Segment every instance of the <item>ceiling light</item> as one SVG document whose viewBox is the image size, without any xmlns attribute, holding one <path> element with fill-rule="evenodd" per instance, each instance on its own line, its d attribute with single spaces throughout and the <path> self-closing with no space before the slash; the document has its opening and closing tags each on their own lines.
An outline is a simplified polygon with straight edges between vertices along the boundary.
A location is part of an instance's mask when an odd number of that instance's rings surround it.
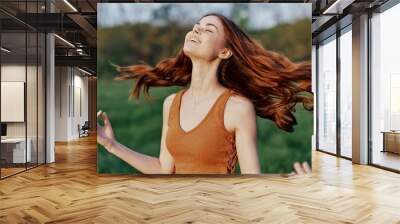
<svg viewBox="0 0 400 224">
<path fill-rule="evenodd" d="M 54 34 L 56 37 L 68 45 L 74 48 L 75 48 L 75 45 L 74 45 L 65 39 L 60 36 L 56 34 Z"/>
<path fill-rule="evenodd" d="M 342 14 L 344 9 L 353 3 L 356 0 L 337 0 L 327 8 L 322 14 Z"/>
<path fill-rule="evenodd" d="M 1 51 L 3 51 L 7 53 L 10 53 L 12 51 L 4 47 L 1 47 Z"/>
<path fill-rule="evenodd" d="M 69 0 L 63 0 L 65 4 L 67 4 L 74 12 L 78 12 L 78 10 L 69 2 L 67 1 Z"/>
<path fill-rule="evenodd" d="M 84 55 L 84 53 L 83 49 L 79 48 L 77 48 L 76 51 L 78 54 L 79 55 Z M 86 55 L 86 54 L 85 53 L 85 55 Z"/>
<path fill-rule="evenodd" d="M 79 70 L 84 73 L 90 76 L 92 76 L 92 74 L 87 71 L 82 69 L 78 67 L 78 71 Z"/>
</svg>

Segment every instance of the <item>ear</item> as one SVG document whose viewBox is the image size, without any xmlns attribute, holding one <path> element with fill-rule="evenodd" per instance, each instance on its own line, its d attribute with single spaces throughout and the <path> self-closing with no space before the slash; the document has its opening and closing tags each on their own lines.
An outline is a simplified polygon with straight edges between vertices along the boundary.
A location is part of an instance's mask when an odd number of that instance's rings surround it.
<svg viewBox="0 0 400 224">
<path fill-rule="evenodd" d="M 230 49 L 226 48 L 225 48 L 219 53 L 219 57 L 222 59 L 227 59 L 231 57 L 232 55 L 232 51 Z"/>
</svg>

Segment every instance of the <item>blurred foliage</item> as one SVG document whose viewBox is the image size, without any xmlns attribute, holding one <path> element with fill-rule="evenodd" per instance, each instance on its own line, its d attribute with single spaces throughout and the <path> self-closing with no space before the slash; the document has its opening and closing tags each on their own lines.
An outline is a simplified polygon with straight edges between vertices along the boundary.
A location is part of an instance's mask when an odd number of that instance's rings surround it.
<svg viewBox="0 0 400 224">
<path fill-rule="evenodd" d="M 128 101 L 129 92 L 135 81 L 113 81 L 112 79 L 117 74 L 110 62 L 120 65 L 127 65 L 136 64 L 142 61 L 154 65 L 161 60 L 175 55 L 181 47 L 185 34 L 192 28 L 179 26 L 173 22 L 160 26 L 156 26 L 148 23 L 128 24 L 115 27 L 103 28 L 98 27 L 98 91 L 97 100 L 98 110 L 106 111 L 110 118 L 117 140 L 128 147 L 138 152 L 153 156 L 159 156 L 161 135 L 163 99 L 170 94 L 179 91 L 181 87 L 151 88 L 150 95 L 154 98 L 148 102 L 142 97 L 137 101 Z M 303 109 L 299 104 L 295 115 L 298 122 L 293 133 L 287 133 L 277 128 L 273 122 L 259 117 L 257 119 L 258 140 L 257 142 L 262 173 L 287 173 L 292 171 L 292 166 L 295 161 L 308 161 L 311 165 L 311 138 L 313 126 L 313 118 L 312 113 Z M 310 19 L 303 19 L 290 24 L 282 24 L 267 30 L 248 30 L 244 28 L 245 32 L 258 41 L 268 49 L 284 54 L 294 61 L 311 60 L 311 23 Z M 98 151 L 98 173 L 140 173 L 137 170 L 99 146 Z M 242 26 L 246 27 L 246 20 L 238 18 Z M 236 172 L 240 173 L 239 165 Z"/>
<path fill-rule="evenodd" d="M 140 62 L 145 62 L 153 66 L 163 59 L 175 56 L 181 48 L 185 35 L 193 27 L 182 27 L 173 22 L 162 26 L 155 26 L 149 23 L 139 23 L 131 25 L 128 24 L 114 27 L 104 28 L 98 28 L 98 39 L 97 58 L 99 78 L 104 79 L 111 79 L 117 74 L 109 62 L 119 65 L 127 65 L 136 64 Z M 311 28 L 310 19 L 303 19 L 291 24 L 282 24 L 267 30 L 248 30 L 244 28 L 245 32 L 260 43 L 267 49 L 281 53 L 287 56 L 294 61 L 311 60 Z M 242 24 L 246 24 L 245 19 Z"/>
</svg>

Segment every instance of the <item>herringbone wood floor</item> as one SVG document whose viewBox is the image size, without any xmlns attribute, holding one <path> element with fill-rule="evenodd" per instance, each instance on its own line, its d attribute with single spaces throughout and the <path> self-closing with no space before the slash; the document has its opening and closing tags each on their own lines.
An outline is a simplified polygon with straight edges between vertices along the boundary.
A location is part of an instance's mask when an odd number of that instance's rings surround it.
<svg viewBox="0 0 400 224">
<path fill-rule="evenodd" d="M 313 174 L 309 177 L 295 177 L 287 178 L 278 176 L 244 177 L 147 177 L 96 175 L 96 148 L 95 137 L 91 137 L 67 144 L 56 144 L 56 163 L 39 167 L 21 174 L 0 181 L 0 223 L 173 223 L 374 223 L 400 223 L 400 175 L 368 166 L 352 165 L 351 162 L 318 152 L 313 152 Z"/>
</svg>

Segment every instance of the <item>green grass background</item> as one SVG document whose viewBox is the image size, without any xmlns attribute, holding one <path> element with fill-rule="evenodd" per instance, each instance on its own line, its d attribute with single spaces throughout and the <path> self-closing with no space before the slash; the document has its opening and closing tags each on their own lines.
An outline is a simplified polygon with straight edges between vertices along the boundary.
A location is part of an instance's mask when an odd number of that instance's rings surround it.
<svg viewBox="0 0 400 224">
<path fill-rule="evenodd" d="M 136 64 L 143 61 L 153 66 L 161 60 L 175 55 L 182 46 L 185 35 L 193 26 L 180 25 L 179 21 L 174 21 L 169 18 L 168 10 L 175 6 L 166 4 L 157 15 L 163 15 L 161 20 L 170 22 L 162 26 L 153 25 L 154 18 L 142 23 L 129 24 L 129 23 L 111 27 L 97 27 L 97 68 L 98 78 L 97 101 L 98 109 L 106 111 L 110 118 L 117 140 L 128 147 L 138 152 L 153 156 L 159 156 L 161 135 L 162 115 L 162 107 L 164 98 L 170 94 L 179 91 L 180 87 L 158 88 L 151 88 L 150 94 L 154 99 L 148 102 L 142 97 L 138 102 L 134 100 L 128 101 L 129 92 L 134 81 L 113 81 L 113 77 L 117 76 L 116 70 L 109 64 L 127 65 Z M 298 105 L 296 115 L 298 125 L 295 126 L 295 132 L 287 133 L 277 128 L 274 123 L 268 120 L 257 117 L 258 142 L 257 143 L 262 173 L 286 173 L 292 171 L 292 166 L 295 161 L 304 161 L 311 162 L 311 138 L 313 126 L 312 113 L 303 109 L 302 105 Z M 248 26 L 247 19 L 241 17 L 242 13 L 233 12 L 230 17 L 251 37 L 255 39 L 267 49 L 281 53 L 296 62 L 311 60 L 311 17 L 297 20 L 290 23 L 282 23 L 267 29 L 253 30 Z M 136 169 L 109 153 L 98 144 L 98 173 L 124 174 L 139 173 Z M 246 4 L 235 4 L 237 10 L 247 10 Z M 240 166 L 235 172 L 240 173 Z"/>
<path fill-rule="evenodd" d="M 179 91 L 180 87 L 155 88 L 151 89 L 150 93 L 153 99 L 148 101 L 142 97 L 139 101 L 132 100 L 128 101 L 129 91 L 134 81 L 98 80 L 98 109 L 107 112 L 114 130 L 116 138 L 119 142 L 136 151 L 144 154 L 159 157 L 162 122 L 162 111 L 163 99 L 170 94 Z M 292 164 L 296 161 L 307 161 L 311 165 L 311 138 L 313 122 L 312 119 L 312 113 L 303 109 L 299 104 L 295 113 L 298 123 L 295 127 L 295 132 L 289 133 L 283 131 L 276 127 L 272 121 L 257 117 L 257 125 L 258 139 L 257 144 L 262 173 L 287 173 L 292 171 Z M 126 174 L 139 173 L 140 172 L 115 156 L 107 152 L 102 146 L 98 145 L 98 173 Z M 235 173 L 240 173 L 240 166 L 238 166 Z"/>
</svg>

